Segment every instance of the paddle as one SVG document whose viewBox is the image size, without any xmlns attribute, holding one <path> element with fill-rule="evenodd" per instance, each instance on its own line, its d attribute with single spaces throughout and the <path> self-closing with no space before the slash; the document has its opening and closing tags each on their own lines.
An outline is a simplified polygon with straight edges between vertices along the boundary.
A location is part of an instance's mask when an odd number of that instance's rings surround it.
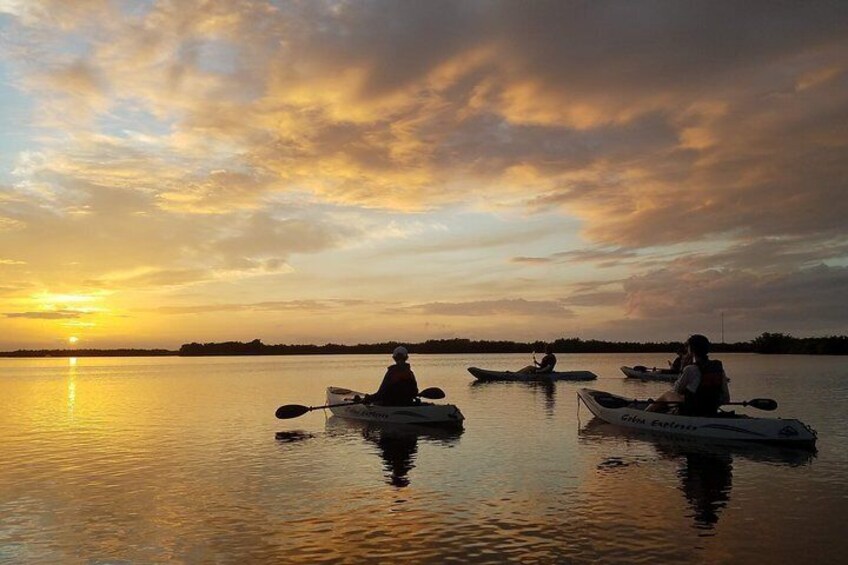
<svg viewBox="0 0 848 565">
<path fill-rule="evenodd" d="M 743 401 L 722 403 L 721 406 L 729 405 L 750 406 L 757 409 L 765 411 L 773 411 L 777 409 L 778 404 L 774 399 L 760 398 L 754 398 L 754 399 Z M 660 403 L 675 404 L 681 404 L 684 402 L 662 401 L 655 401 Z"/>
<path fill-rule="evenodd" d="M 276 411 L 275 414 L 278 419 L 290 419 L 298 417 L 311 411 L 331 408 L 335 407 L 350 406 L 363 403 L 361 399 L 353 402 L 340 403 L 328 405 L 324 405 L 311 407 L 307 406 L 293 404 L 280 406 Z M 417 396 L 422 398 L 431 399 L 441 399 L 445 398 L 445 394 L 442 389 L 435 387 L 430 387 L 419 392 Z"/>
<path fill-rule="evenodd" d="M 778 404 L 774 399 L 760 398 L 754 398 L 754 399 L 743 401 L 722 403 L 722 406 L 727 405 L 750 406 L 757 409 L 765 411 L 773 411 L 777 409 Z M 631 400 L 620 398 L 609 396 L 611 397 L 604 397 L 604 401 L 619 404 L 615 407 L 623 407 L 633 403 L 647 403 L 676 404 L 684 404 L 680 401 L 666 401 L 650 399 L 644 400 L 635 399 Z"/>
</svg>

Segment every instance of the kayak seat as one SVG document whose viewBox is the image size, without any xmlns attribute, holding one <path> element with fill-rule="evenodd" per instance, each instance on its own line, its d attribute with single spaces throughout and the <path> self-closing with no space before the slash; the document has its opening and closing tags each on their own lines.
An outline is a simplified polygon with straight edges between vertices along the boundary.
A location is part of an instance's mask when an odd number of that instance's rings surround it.
<svg viewBox="0 0 848 565">
<path fill-rule="evenodd" d="M 632 403 L 626 399 L 619 397 L 608 395 L 596 395 L 594 398 L 597 403 L 606 408 L 611 408 L 611 409 L 628 407 Z"/>
</svg>

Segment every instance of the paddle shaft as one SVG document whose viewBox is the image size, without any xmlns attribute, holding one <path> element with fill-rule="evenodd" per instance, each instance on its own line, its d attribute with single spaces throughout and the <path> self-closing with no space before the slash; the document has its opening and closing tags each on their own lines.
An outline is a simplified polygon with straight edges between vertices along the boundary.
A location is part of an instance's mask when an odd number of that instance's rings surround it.
<svg viewBox="0 0 848 565">
<path fill-rule="evenodd" d="M 308 411 L 309 411 L 339 407 L 351 406 L 359 404 L 363 404 L 363 402 L 349 402 L 347 403 L 341 403 L 326 405 L 316 406 L 312 407 L 308 407 Z"/>
<path fill-rule="evenodd" d="M 722 402 L 719 406 L 736 405 L 746 407 L 750 406 L 754 408 L 766 411 L 772 411 L 778 408 L 777 402 L 771 399 L 757 398 L 751 400 L 732 402 Z M 670 404 L 684 404 L 684 401 L 669 401 L 648 399 L 647 403 Z M 633 402 L 641 402 L 637 400 Z"/>
<path fill-rule="evenodd" d="M 684 401 L 675 401 L 659 400 L 655 400 L 650 398 L 646 400 L 641 400 L 635 399 L 631 402 L 642 402 L 664 404 L 684 404 Z M 721 406 L 728 405 L 737 405 L 746 406 L 753 405 L 748 401 L 741 401 L 739 402 L 724 402 L 720 404 Z"/>
</svg>

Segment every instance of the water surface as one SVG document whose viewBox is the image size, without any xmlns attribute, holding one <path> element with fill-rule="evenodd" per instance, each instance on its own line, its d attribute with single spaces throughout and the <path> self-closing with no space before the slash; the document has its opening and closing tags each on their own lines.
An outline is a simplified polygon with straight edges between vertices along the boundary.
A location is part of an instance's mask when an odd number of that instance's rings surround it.
<svg viewBox="0 0 848 565">
<path fill-rule="evenodd" d="M 845 404 L 848 399 L 848 360 L 830 357 L 723 355 L 734 399 L 767 396 L 779 400 L 778 416 L 801 418 L 820 432 L 818 454 L 763 447 L 706 448 L 696 443 L 625 433 L 597 422 L 577 401 L 576 390 L 586 383 L 474 383 L 465 367 L 519 368 L 529 360 L 521 355 L 413 355 L 411 361 L 421 386 L 441 386 L 467 417 L 464 431 L 422 433 L 350 423 L 315 412 L 294 420 L 276 421 L 273 410 L 283 403 L 321 404 L 328 384 L 369 392 L 377 388 L 389 356 L 55 359 L 0 359 L 0 563 L 288 562 L 504 562 L 643 563 L 698 562 L 838 563 L 848 549 L 844 526 L 848 518 L 848 437 Z M 588 386 L 636 397 L 657 396 L 669 385 L 625 381 L 618 367 L 625 364 L 665 365 L 666 355 L 561 355 L 559 368 L 592 370 L 601 378 Z"/>
</svg>

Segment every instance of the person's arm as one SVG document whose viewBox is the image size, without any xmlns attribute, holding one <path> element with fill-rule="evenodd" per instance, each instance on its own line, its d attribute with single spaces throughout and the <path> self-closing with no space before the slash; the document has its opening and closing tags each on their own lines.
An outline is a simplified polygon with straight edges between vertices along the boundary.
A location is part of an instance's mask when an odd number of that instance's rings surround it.
<svg viewBox="0 0 848 565">
<path fill-rule="evenodd" d="M 417 398 L 418 393 L 420 392 L 417 383 L 414 373 L 410 370 L 411 379 L 412 387 L 414 390 L 414 394 Z"/>
<path fill-rule="evenodd" d="M 696 365 L 688 365 L 683 371 L 673 386 L 673 390 L 678 394 L 682 396 L 686 394 L 686 392 L 694 392 L 696 391 L 700 381 L 700 371 Z"/>
<path fill-rule="evenodd" d="M 730 396 L 728 383 L 729 381 L 725 373 L 722 381 L 721 402 L 726 403 L 730 402 Z"/>
<path fill-rule="evenodd" d="M 366 401 L 373 402 L 382 399 L 386 392 L 389 386 L 389 377 L 390 373 L 388 370 L 385 375 L 377 392 L 371 395 L 366 395 Z"/>
</svg>

